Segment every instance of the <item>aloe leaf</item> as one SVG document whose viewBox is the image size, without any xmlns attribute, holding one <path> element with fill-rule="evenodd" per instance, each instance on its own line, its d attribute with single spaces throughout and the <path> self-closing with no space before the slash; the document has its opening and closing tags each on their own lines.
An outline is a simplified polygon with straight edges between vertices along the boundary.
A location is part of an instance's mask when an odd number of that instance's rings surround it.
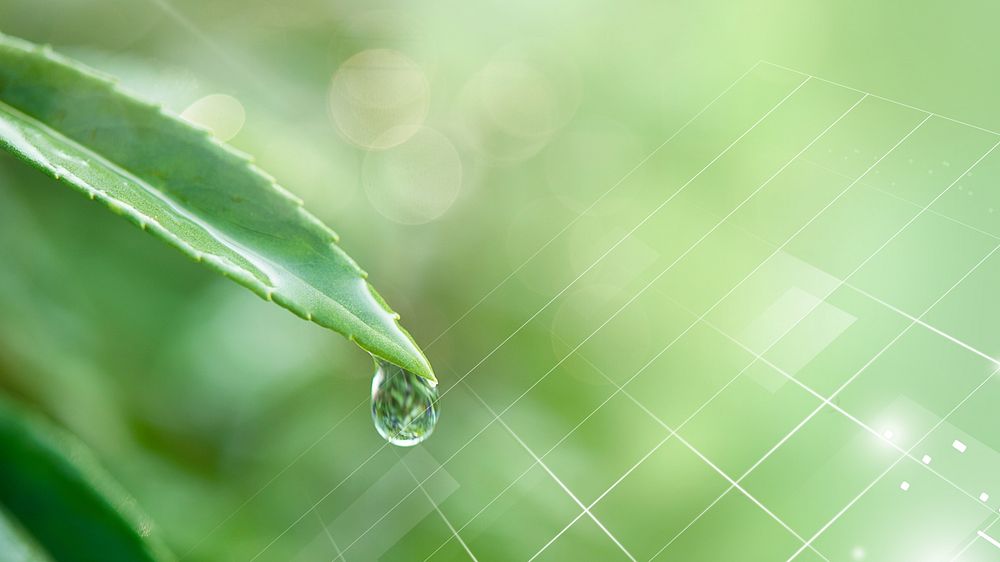
<svg viewBox="0 0 1000 562">
<path fill-rule="evenodd" d="M 51 562 L 51 559 L 37 543 L 21 526 L 12 516 L 0 507 L 0 555 L 0 559 L 4 562 Z"/>
<path fill-rule="evenodd" d="M 24 531 L 46 550 L 53 559 L 63 562 L 147 562 L 173 560 L 172 556 L 153 531 L 150 521 L 137 510 L 132 499 L 103 471 L 87 448 L 74 438 L 33 414 L 26 412 L 0 398 L 0 506 L 18 520 Z M 28 545 L 37 554 L 38 546 Z M 19 531 L 12 527 L 12 536 Z"/>
<path fill-rule="evenodd" d="M 433 371 L 425 356 L 369 282 L 366 273 L 339 247 L 336 234 L 302 207 L 302 203 L 251 162 L 250 158 L 219 142 L 207 132 L 121 91 L 110 79 L 52 52 L 49 48 L 0 34 L 0 146 L 24 161 L 99 202 L 165 242 L 299 316 L 341 333 L 372 354 L 434 381 Z"/>
</svg>

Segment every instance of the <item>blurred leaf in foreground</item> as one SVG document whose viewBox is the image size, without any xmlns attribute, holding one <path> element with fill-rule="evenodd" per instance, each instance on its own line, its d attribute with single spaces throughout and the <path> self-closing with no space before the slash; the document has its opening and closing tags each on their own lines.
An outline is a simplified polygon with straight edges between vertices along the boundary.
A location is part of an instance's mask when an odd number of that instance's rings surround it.
<svg viewBox="0 0 1000 562">
<path fill-rule="evenodd" d="M 6 540 L 19 541 L 14 547 L 25 553 L 21 560 L 47 560 L 27 535 L 31 535 L 55 559 L 62 561 L 126 562 L 172 560 L 172 556 L 154 533 L 148 519 L 137 511 L 132 500 L 101 468 L 83 444 L 35 415 L 24 412 L 0 397 L 0 507 L 19 521 L 25 532 L 14 522 L 0 513 L 0 543 Z"/>
<path fill-rule="evenodd" d="M 45 552 L 9 513 L 0 508 L 0 553 L 2 562 L 47 562 L 51 560 Z"/>
</svg>

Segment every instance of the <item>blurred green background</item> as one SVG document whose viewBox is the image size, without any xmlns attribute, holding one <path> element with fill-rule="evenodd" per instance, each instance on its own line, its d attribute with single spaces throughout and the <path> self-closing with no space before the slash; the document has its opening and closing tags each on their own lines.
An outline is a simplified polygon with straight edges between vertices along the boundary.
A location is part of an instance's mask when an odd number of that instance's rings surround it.
<svg viewBox="0 0 1000 562">
<path fill-rule="evenodd" d="M 5 0 L 0 6 L 0 31 L 38 42 L 119 78 L 127 89 L 200 123 L 248 154 L 334 229 L 428 354 L 442 382 L 442 418 L 434 437 L 414 449 L 387 448 L 372 428 L 368 406 L 372 361 L 346 341 L 259 299 L 13 159 L 0 157 L 0 389 L 44 411 L 83 439 L 148 512 L 181 560 L 584 560 L 784 560 L 801 551 L 796 560 L 996 560 L 1000 553 L 986 538 L 1000 506 L 1000 385 L 993 380 L 1000 313 L 991 292 L 999 278 L 1000 153 L 987 153 L 998 139 L 995 27 L 1000 7 L 986 3 L 758 2 L 300 2 L 149 0 Z"/>
</svg>

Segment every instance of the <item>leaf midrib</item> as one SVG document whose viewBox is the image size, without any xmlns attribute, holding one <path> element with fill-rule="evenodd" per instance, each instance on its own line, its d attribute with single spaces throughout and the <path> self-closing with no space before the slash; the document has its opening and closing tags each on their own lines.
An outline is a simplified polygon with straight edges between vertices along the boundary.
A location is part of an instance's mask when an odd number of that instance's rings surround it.
<svg viewBox="0 0 1000 562">
<path fill-rule="evenodd" d="M 249 250 L 242 244 L 234 241 L 206 223 L 205 219 L 187 209 L 157 187 L 136 175 L 125 167 L 100 153 L 96 152 L 56 129 L 0 99 L 0 109 L 71 146 L 82 154 L 106 167 L 115 173 L 141 186 L 170 207 L 174 211 L 195 223 L 226 246 L 239 248 L 244 256 L 249 255 L 259 257 L 258 253 Z M 110 198 L 107 193 L 91 185 L 75 175 L 69 176 L 59 174 L 56 170 L 36 162 L 0 137 L 0 142 L 8 144 L 21 159 L 52 175 L 55 179 L 67 181 L 104 202 L 114 201 L 127 207 L 130 212 L 173 242 L 186 247 L 193 259 L 198 259 L 207 254 L 195 248 L 161 226 L 158 221 L 121 200 Z M 381 337 L 373 327 L 336 300 L 317 289 L 309 282 L 279 262 L 268 261 L 269 266 L 276 267 L 315 292 L 326 302 L 372 332 L 375 337 L 404 355 L 409 352 L 388 339 Z M 319 321 L 316 315 L 306 310 L 303 317 L 295 308 L 286 305 L 287 309 L 305 319 L 335 331 L 336 327 Z M 261 297 L 271 301 L 276 286 L 269 280 L 261 283 Z M 348 259 L 363 280 L 366 276 L 365 272 Z M 310 246 L 307 251 L 321 258 L 321 254 L 316 254 L 314 247 Z M 242 267 L 239 271 L 248 273 L 257 279 L 257 276 Z M 345 334 L 354 342 L 360 344 L 351 334 Z M 164 117 L 174 119 L 171 115 L 161 112 Z M 238 223 L 233 223 L 240 228 L 246 228 Z M 261 276 L 267 274 L 261 270 Z M 50 161 L 43 156 L 42 160 Z M 395 313 L 391 313 L 395 317 L 399 316 Z M 375 353 L 368 348 L 369 353 Z"/>
</svg>

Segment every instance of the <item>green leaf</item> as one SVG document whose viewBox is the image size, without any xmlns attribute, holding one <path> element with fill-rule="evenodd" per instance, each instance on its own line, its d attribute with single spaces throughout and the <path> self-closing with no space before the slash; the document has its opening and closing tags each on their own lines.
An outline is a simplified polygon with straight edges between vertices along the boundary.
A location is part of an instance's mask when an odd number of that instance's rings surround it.
<svg viewBox="0 0 1000 562">
<path fill-rule="evenodd" d="M 64 562 L 135 562 L 173 560 L 172 556 L 153 532 L 151 522 L 138 512 L 132 499 L 101 469 L 88 449 L 74 438 L 35 415 L 24 412 L 0 397 L 0 505 L 19 520 L 25 531 L 55 559 Z M 10 536 L 24 536 L 23 532 L 11 528 Z M 38 546 L 25 545 L 37 554 Z M 0 535 L 8 534 L 0 529 Z"/>
<path fill-rule="evenodd" d="M 0 555 L 0 559 L 4 562 L 50 562 L 50 558 L 45 552 L 11 515 L 0 507 Z"/>
<path fill-rule="evenodd" d="M 54 53 L 50 49 L 0 34 L 0 146 L 19 158 L 95 200 L 173 246 L 298 315 L 340 333 L 374 355 L 434 381 L 429 362 L 390 309 L 366 279 L 366 274 L 337 244 L 337 235 L 302 207 L 302 202 L 279 186 L 244 155 L 218 141 L 207 132 L 119 91 L 113 81 Z"/>
</svg>

